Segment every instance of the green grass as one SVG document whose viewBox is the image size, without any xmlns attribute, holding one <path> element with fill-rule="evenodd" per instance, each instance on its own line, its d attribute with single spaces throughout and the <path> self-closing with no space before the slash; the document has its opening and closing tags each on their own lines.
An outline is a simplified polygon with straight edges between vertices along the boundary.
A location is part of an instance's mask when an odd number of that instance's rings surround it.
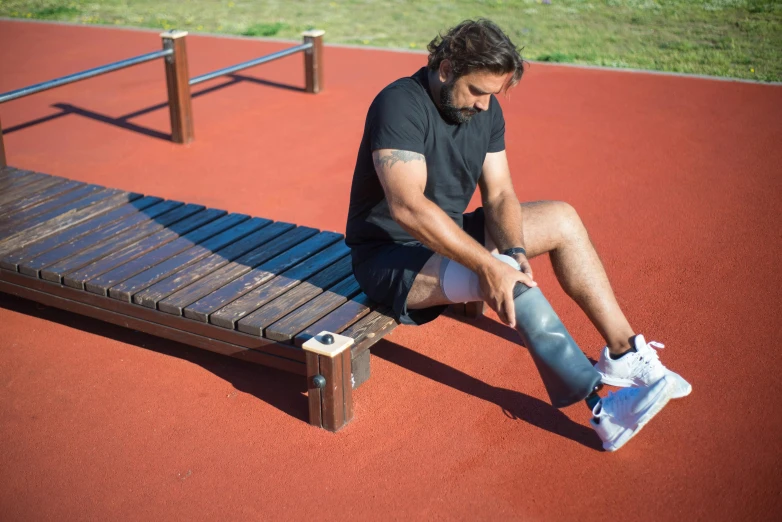
<svg viewBox="0 0 782 522">
<path fill-rule="evenodd" d="M 524 57 L 534 60 L 634 68 L 735 77 L 765 81 L 782 81 L 782 0 L 549 0 L 455 0 L 444 2 L 416 0 L 177 0 L 0 0 L 0 16 L 70 21 L 89 24 L 110 24 L 256 36 L 298 38 L 301 31 L 315 27 L 327 30 L 327 42 L 423 50 L 435 34 L 466 18 L 488 17 L 499 23 L 523 50 Z"/>
</svg>

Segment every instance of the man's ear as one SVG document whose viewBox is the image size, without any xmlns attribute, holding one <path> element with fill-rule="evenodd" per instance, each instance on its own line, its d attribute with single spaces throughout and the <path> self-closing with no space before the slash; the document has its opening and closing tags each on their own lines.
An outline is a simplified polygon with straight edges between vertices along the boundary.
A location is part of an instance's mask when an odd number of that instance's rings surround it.
<svg viewBox="0 0 782 522">
<path fill-rule="evenodd" d="M 447 83 L 451 80 L 453 73 L 452 65 L 448 59 L 443 59 L 440 64 L 438 74 L 439 72 L 439 78 L 442 83 Z"/>
</svg>

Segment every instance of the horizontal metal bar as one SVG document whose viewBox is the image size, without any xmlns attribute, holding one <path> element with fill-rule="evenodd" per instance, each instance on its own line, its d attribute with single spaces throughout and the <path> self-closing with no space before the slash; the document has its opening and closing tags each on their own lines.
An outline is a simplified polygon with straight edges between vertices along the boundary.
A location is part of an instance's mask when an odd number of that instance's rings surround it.
<svg viewBox="0 0 782 522">
<path fill-rule="evenodd" d="M 265 63 L 299 52 L 303 51 L 312 47 L 312 43 L 306 43 L 280 51 L 252 60 L 204 74 L 190 79 L 189 82 L 190 86 L 206 81 L 251 67 Z"/>
<path fill-rule="evenodd" d="M 173 51 L 171 48 L 149 53 L 80 72 L 45 82 L 0 94 L 0 103 L 2 103 L 50 89 L 83 80 L 117 70 L 171 55 Z"/>
</svg>

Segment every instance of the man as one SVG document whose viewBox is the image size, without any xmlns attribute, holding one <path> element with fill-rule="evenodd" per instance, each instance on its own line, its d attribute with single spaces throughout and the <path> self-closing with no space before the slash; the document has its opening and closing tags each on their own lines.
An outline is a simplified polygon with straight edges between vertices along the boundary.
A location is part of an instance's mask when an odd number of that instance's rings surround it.
<svg viewBox="0 0 782 522">
<path fill-rule="evenodd" d="M 563 202 L 518 203 L 505 154 L 503 113 L 495 95 L 508 90 L 522 78 L 524 62 L 509 38 L 492 21 L 465 21 L 429 43 L 428 66 L 387 86 L 374 100 L 369 110 L 353 178 L 346 238 L 352 254 L 354 274 L 368 297 L 390 306 L 401 324 L 421 324 L 433 320 L 451 303 L 484 300 L 508 326 L 517 328 L 539 369 L 553 403 L 560 407 L 585 399 L 594 414 L 591 423 L 608 451 L 620 448 L 672 398 L 689 394 L 691 385 L 659 363 L 655 348 L 662 346 L 635 334 L 618 305 L 600 261 L 574 208 Z M 607 343 L 593 369 L 538 289 L 528 259 L 548 252 L 556 275 L 565 292 L 582 308 Z M 476 188 L 480 189 L 483 207 L 472 213 L 463 214 Z M 601 399 L 597 394 L 600 382 L 627 388 Z"/>
</svg>

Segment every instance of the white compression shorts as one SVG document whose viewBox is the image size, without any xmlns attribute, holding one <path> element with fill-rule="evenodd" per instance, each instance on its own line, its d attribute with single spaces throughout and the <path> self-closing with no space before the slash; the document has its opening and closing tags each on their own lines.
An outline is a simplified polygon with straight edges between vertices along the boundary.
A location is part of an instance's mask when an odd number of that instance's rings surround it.
<svg viewBox="0 0 782 522">
<path fill-rule="evenodd" d="M 445 258 L 440 269 L 440 285 L 447 299 L 453 303 L 462 303 L 478 301 L 484 301 L 479 286 L 479 279 L 477 274 L 455 261 Z M 520 271 L 520 266 L 512 257 L 500 254 L 493 254 L 493 256 Z"/>
</svg>

